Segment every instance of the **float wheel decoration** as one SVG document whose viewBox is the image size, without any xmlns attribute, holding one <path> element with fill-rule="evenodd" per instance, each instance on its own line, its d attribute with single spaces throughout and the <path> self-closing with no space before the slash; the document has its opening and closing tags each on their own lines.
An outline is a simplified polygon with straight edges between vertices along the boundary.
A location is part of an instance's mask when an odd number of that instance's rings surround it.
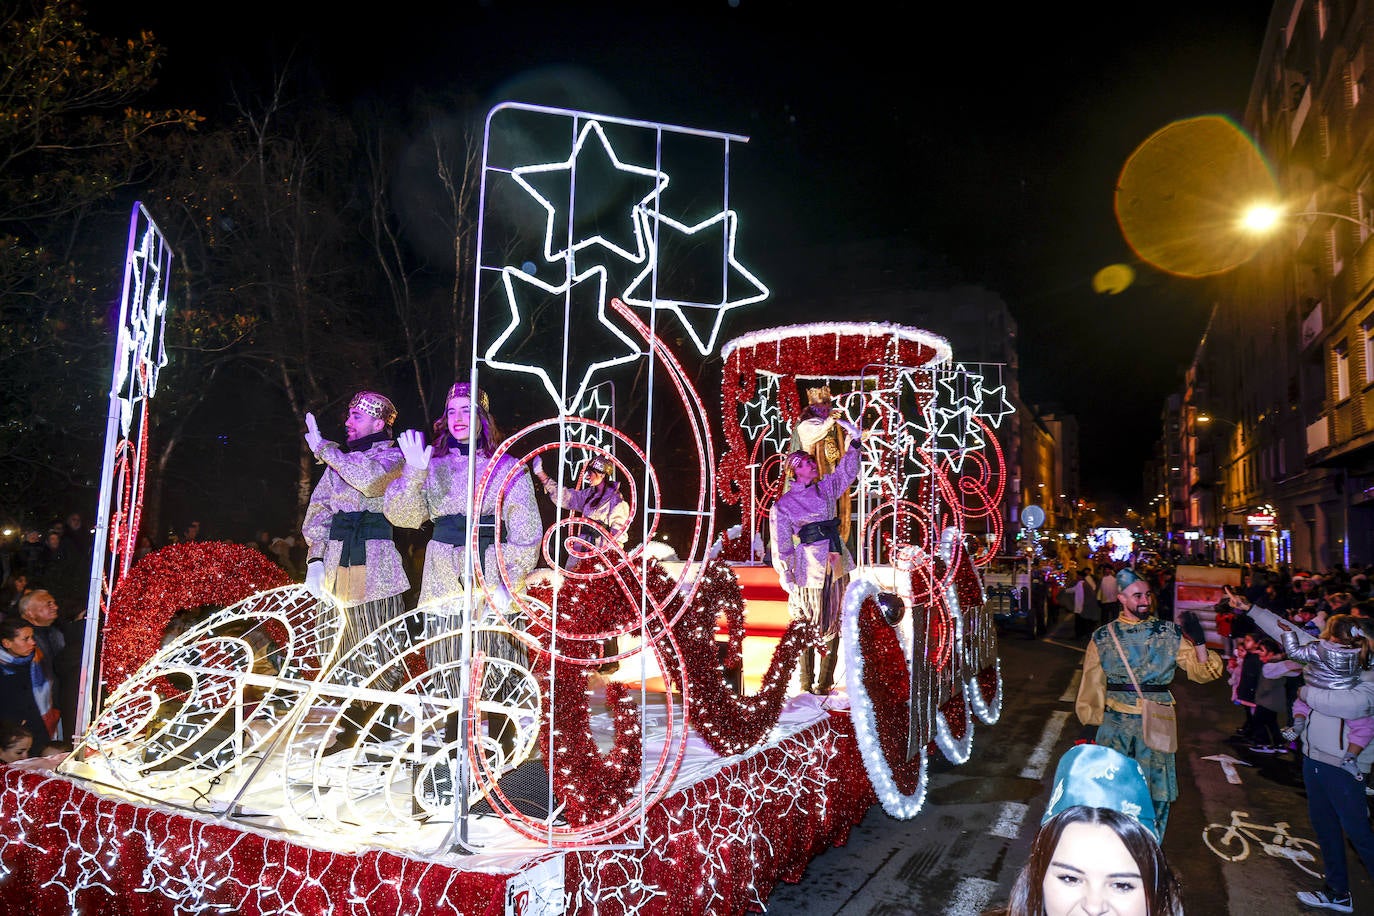
<svg viewBox="0 0 1374 916">
<path fill-rule="evenodd" d="M 256 593 L 288 584 L 291 579 L 280 567 L 251 547 L 223 542 L 189 542 L 155 550 L 140 560 L 116 586 L 105 625 L 101 661 L 101 681 L 107 692 L 114 689 L 155 655 L 176 613 L 203 607 L 224 607 L 236 603 Z"/>
</svg>

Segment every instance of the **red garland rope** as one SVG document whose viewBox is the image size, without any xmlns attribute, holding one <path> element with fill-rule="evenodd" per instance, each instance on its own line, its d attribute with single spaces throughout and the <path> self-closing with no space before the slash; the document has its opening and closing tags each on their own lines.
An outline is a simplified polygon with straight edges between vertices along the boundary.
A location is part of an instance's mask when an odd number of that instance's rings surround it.
<svg viewBox="0 0 1374 916">
<path fill-rule="evenodd" d="M 776 648 L 759 692 L 750 696 L 737 696 L 725 681 L 725 668 L 735 655 L 735 626 L 743 633 L 744 602 L 737 577 L 727 565 L 717 560 L 707 564 L 694 602 L 673 629 L 683 657 L 673 665 L 683 673 L 691 701 L 686 713 L 689 723 L 716 753 L 724 757 L 739 754 L 761 742 L 778 722 L 789 681 L 802 651 L 813 636 L 809 628 L 798 622 L 791 623 Z M 731 622 L 731 645 L 724 666 L 718 655 L 714 636 L 717 618 L 723 612 Z"/>
<path fill-rule="evenodd" d="M 859 622 L 859 647 L 863 660 L 863 680 L 871 705 L 880 748 L 892 771 L 894 783 L 902 794 L 911 794 L 917 790 L 920 773 L 920 755 L 907 763 L 908 731 L 910 724 L 910 710 L 909 667 L 895 629 L 885 621 L 876 599 L 869 597 L 862 605 Z M 922 746 L 929 740 L 932 722 L 921 722 Z"/>
<path fill-rule="evenodd" d="M 540 740 L 545 760 L 556 762 L 550 778 L 570 825 L 581 827 L 611 818 L 629 802 L 639 781 L 642 764 L 642 740 L 634 697 L 625 683 L 609 683 L 605 698 L 614 720 L 614 741 L 610 751 L 602 753 L 590 729 L 589 682 L 603 647 L 591 637 L 624 628 L 631 612 L 638 617 L 638 601 L 631 602 L 611 574 L 584 580 L 567 580 L 560 588 L 557 605 L 560 636 L 551 653 L 540 654 L 534 669 L 547 696 L 556 697 L 552 707 L 545 705 Z M 664 640 L 664 675 L 671 681 L 686 683 L 691 700 L 687 721 L 720 756 L 732 756 L 760 743 L 777 724 L 791 675 L 810 634 L 798 623 L 789 627 L 776 649 L 761 690 L 753 696 L 737 697 L 726 682 L 725 667 L 738 665 L 744 629 L 744 604 L 738 580 L 728 565 L 716 559 L 706 565 L 692 606 L 682 613 L 673 630 L 683 657 L 676 659 Z M 671 619 L 674 607 L 666 601 L 676 584 L 659 563 L 649 566 L 650 589 Z M 718 618 L 724 614 L 731 635 L 724 665 L 718 654 L 715 637 Z M 549 602 L 548 589 L 531 589 L 533 597 Z M 648 621 L 651 633 L 662 626 L 660 617 Z M 555 655 L 560 663 L 549 665 Z"/>
<path fill-rule="evenodd" d="M 951 736 L 954 740 L 958 741 L 963 739 L 968 725 L 966 700 L 962 690 L 948 699 L 940 708 L 940 712 L 944 717 Z"/>
<path fill-rule="evenodd" d="M 112 691 L 156 653 L 175 612 L 205 606 L 228 606 L 263 590 L 287 585 L 291 580 L 280 567 L 251 547 L 224 542 L 193 542 L 173 545 L 150 553 L 134 565 L 114 590 L 102 636 L 101 679 L 106 691 Z"/>
</svg>

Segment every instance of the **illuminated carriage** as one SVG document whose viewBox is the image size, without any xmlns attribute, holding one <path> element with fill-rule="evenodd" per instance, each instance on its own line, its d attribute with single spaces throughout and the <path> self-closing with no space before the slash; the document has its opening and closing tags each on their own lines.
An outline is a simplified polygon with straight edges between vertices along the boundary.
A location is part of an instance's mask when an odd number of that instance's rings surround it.
<svg viewBox="0 0 1374 916">
<path fill-rule="evenodd" d="M 972 744 L 972 713 L 991 724 L 1001 709 L 995 630 L 985 603 L 977 566 L 990 560 L 993 550 L 965 536 L 967 523 L 978 518 L 992 528 L 991 544 L 999 539 L 1004 466 L 993 430 L 1011 410 L 1002 387 L 994 387 L 963 364 L 954 364 L 946 340 L 923 330 L 889 324 L 832 322 L 775 328 L 747 334 L 723 346 L 722 395 L 726 449 L 717 479 L 721 499 L 740 505 L 749 562 L 761 560 L 767 511 L 784 486 L 783 459 L 798 443 L 795 431 L 810 403 L 829 403 L 865 431 L 863 467 L 856 488 L 851 538 L 859 568 L 847 599 L 843 648 L 845 676 L 860 737 L 882 733 L 885 756 L 873 741 L 865 748 L 866 764 L 888 812 L 908 817 L 920 807 L 924 783 L 924 750 L 933 739 L 956 764 L 967 760 Z M 900 625 L 902 649 L 910 674 L 908 723 L 877 723 L 874 710 L 891 709 L 901 698 L 885 695 L 868 702 L 865 649 L 882 653 L 884 647 L 860 636 L 867 601 L 868 625 L 876 624 L 877 600 L 883 588 L 901 595 L 907 608 Z M 890 759 L 907 772 L 905 791 L 895 787 Z M 887 662 L 899 660 L 887 645 Z"/>
<path fill-rule="evenodd" d="M 925 746 L 934 740 L 954 762 L 970 754 L 974 716 L 994 722 L 1001 705 L 996 649 L 976 567 L 986 556 L 970 549 L 963 531 L 976 516 L 995 529 L 1003 468 L 991 430 L 1008 410 L 1002 391 L 952 360 L 947 342 L 925 331 L 888 325 L 826 324 L 760 331 L 726 346 L 722 452 L 689 371 L 663 337 L 681 336 L 705 356 L 714 351 L 724 312 L 763 299 L 768 291 L 734 259 L 736 217 L 725 194 L 716 214 L 659 207 L 677 142 L 732 144 L 741 138 L 530 106 L 506 106 L 550 121 L 528 135 L 556 134 L 571 143 L 567 160 L 486 164 L 512 195 L 526 190 L 549 215 L 543 251 L 512 259 L 517 239 L 496 236 L 480 247 L 479 304 L 509 317 L 474 349 L 473 369 L 549 398 L 551 418 L 516 431 L 500 448 L 526 464 L 538 455 L 574 472 L 594 457 L 614 463 L 639 523 L 634 547 L 595 549 L 577 533 L 590 522 L 559 513 L 542 546 L 548 567 L 575 551 L 588 565 L 514 596 L 513 608 L 497 599 L 510 583 L 481 582 L 480 569 L 453 606 L 426 607 L 376 630 L 341 658 L 338 609 L 309 600 L 297 585 L 257 591 L 130 662 L 64 773 L 121 795 L 345 849 L 366 845 L 417 853 L 602 850 L 631 872 L 654 851 L 648 815 L 675 785 L 692 731 L 722 760 L 759 754 L 780 720 L 802 636 L 790 630 L 778 644 L 762 688 L 747 697 L 731 691 L 715 643 L 722 616 L 730 636 L 727 661 L 742 641 L 744 602 L 730 564 L 712 555 L 719 498 L 741 508 L 746 560 L 780 481 L 780 466 L 807 386 L 829 387 L 836 403 L 869 432 L 854 519 L 859 570 L 845 599 L 843 665 L 854 727 L 879 799 L 895 816 L 912 817 L 924 802 Z M 624 236 L 557 239 L 579 226 L 547 192 L 551 177 L 568 176 L 586 154 L 598 156 L 633 187 Z M 587 698 L 606 638 L 631 636 L 668 681 L 660 692 L 639 681 L 605 687 L 608 716 L 591 709 Z M 720 290 L 701 302 L 657 272 L 659 261 L 708 234 L 719 238 Z M 598 349 L 568 349 L 559 364 L 523 363 L 514 346 L 538 308 L 561 317 L 565 344 L 576 326 Z M 773 767 L 776 795 L 792 804 L 807 779 L 827 809 L 834 735 L 801 750 L 796 767 Z M 604 395 L 635 374 L 652 379 L 659 396 L 644 400 L 644 418 L 607 410 Z M 668 519 L 689 519 L 691 531 L 671 572 L 648 549 Z M 326 753 L 343 715 L 365 707 L 361 741 L 339 753 Z M 534 768 L 545 774 L 539 806 L 520 805 L 513 778 Z M 520 736 L 511 746 L 490 740 L 483 723 L 494 713 L 516 722 Z M 652 442 L 656 428 L 688 429 L 688 460 Z M 671 469 L 690 491 L 664 494 L 654 455 L 673 455 Z M 519 643 L 527 666 L 483 653 L 490 638 Z M 451 663 L 430 667 L 426 643 L 445 638 L 459 645 Z M 613 148 L 638 134 L 641 156 L 632 165 Z M 700 882 L 729 867 L 724 854 L 697 871 Z M 761 795 L 759 781 L 732 775 L 744 795 Z M 628 885 L 609 872 L 586 892 Z M 180 581 L 214 571 L 200 556 Z M 726 848 L 700 831 L 692 849 Z M 818 709 L 818 732 L 833 717 Z M 509 482 L 476 480 L 475 489 Z"/>
</svg>

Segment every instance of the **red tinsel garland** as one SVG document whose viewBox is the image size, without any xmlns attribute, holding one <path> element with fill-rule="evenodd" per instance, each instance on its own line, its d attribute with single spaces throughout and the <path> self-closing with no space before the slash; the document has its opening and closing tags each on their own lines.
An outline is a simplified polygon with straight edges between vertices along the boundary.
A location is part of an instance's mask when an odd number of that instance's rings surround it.
<svg viewBox="0 0 1374 916">
<path fill-rule="evenodd" d="M 607 684 L 606 699 L 614 720 L 613 748 L 603 754 L 591 733 L 588 682 L 602 656 L 599 640 L 590 638 L 622 629 L 639 614 L 638 600 L 630 600 L 613 574 L 585 580 L 567 580 L 559 590 L 556 611 L 560 636 L 551 653 L 541 654 L 534 665 L 546 695 L 556 697 L 552 707 L 545 705 L 540 740 L 545 759 L 556 762 L 550 777 L 556 795 L 565 805 L 565 816 L 572 826 L 585 826 L 611 819 L 629 802 L 638 783 L 642 764 L 642 742 L 633 697 L 623 684 Z M 731 635 L 726 661 L 738 660 L 744 625 L 743 600 L 738 580 L 728 565 L 716 559 L 706 565 L 692 605 L 680 614 L 672 630 L 682 657 L 677 659 L 668 640 L 658 640 L 665 676 L 670 683 L 685 683 L 691 701 L 686 713 L 689 724 L 721 756 L 736 755 L 761 742 L 778 723 L 789 679 L 810 633 L 798 624 L 791 625 L 778 645 L 761 690 L 753 696 L 737 697 L 728 685 L 715 638 L 718 616 L 726 615 Z M 662 631 L 664 617 L 671 619 L 676 609 L 675 583 L 659 563 L 649 566 L 650 593 L 664 613 L 647 621 L 651 638 Z M 547 590 L 531 590 L 533 596 L 548 603 L 551 597 Z"/>
<path fill-rule="evenodd" d="M 995 662 L 978 673 L 977 680 L 980 694 L 985 704 L 991 704 L 997 696 L 999 685 L 999 671 Z"/>
<path fill-rule="evenodd" d="M 892 771 L 894 782 L 900 792 L 910 794 L 917 790 L 920 776 L 920 756 L 907 762 L 908 732 L 910 725 L 910 679 L 909 667 L 895 628 L 887 623 L 876 600 L 869 597 L 861 607 L 859 623 L 859 647 L 863 660 L 863 682 L 870 701 L 880 748 Z M 919 722 L 920 744 L 925 745 L 930 740 L 931 722 Z"/>
<path fill-rule="evenodd" d="M 959 692 L 947 700 L 940 708 L 940 712 L 949 728 L 950 735 L 955 741 L 963 740 L 968 724 L 967 703 L 963 693 Z"/>
<path fill-rule="evenodd" d="M 778 722 L 789 681 L 802 651 L 812 638 L 811 628 L 797 622 L 791 623 L 776 647 L 761 689 L 752 696 L 737 696 L 725 681 L 725 667 L 718 656 L 714 637 L 718 615 L 737 616 L 742 630 L 743 600 L 738 579 L 727 565 L 717 560 L 707 564 L 692 606 L 684 613 L 673 628 L 682 656 L 675 664 L 687 684 L 690 703 L 686 711 L 687 720 L 714 751 L 724 757 L 739 754 L 761 742 Z"/>
<path fill-rule="evenodd" d="M 148 554 L 118 583 L 111 597 L 109 615 L 102 631 L 101 679 L 106 691 L 112 691 L 156 653 L 175 612 L 205 606 L 229 606 L 257 592 L 290 584 L 290 579 L 282 569 L 254 548 L 231 543 L 210 541 L 175 544 Z"/>
</svg>

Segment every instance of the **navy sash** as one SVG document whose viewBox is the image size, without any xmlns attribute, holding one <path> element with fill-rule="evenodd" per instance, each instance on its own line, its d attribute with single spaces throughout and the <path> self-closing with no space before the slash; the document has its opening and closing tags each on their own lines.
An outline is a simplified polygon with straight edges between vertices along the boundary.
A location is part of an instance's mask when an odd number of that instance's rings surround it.
<svg viewBox="0 0 1374 916">
<path fill-rule="evenodd" d="M 335 513 L 331 521 L 329 539 L 341 542 L 339 567 L 366 566 L 366 541 L 371 540 L 390 540 L 392 536 L 392 526 L 381 513 L 361 511 Z"/>
<path fill-rule="evenodd" d="M 801 544 L 805 545 L 828 540 L 830 544 L 830 552 L 837 553 L 843 553 L 842 544 L 839 533 L 839 520 L 835 518 L 805 524 L 799 530 L 797 535 Z"/>
<path fill-rule="evenodd" d="M 467 546 L 468 517 L 464 514 L 443 515 L 435 519 L 432 540 L 457 547 Z M 476 529 L 477 546 L 479 559 L 485 556 L 486 549 L 494 544 L 496 539 L 496 516 L 491 514 L 479 516 Z"/>
</svg>

